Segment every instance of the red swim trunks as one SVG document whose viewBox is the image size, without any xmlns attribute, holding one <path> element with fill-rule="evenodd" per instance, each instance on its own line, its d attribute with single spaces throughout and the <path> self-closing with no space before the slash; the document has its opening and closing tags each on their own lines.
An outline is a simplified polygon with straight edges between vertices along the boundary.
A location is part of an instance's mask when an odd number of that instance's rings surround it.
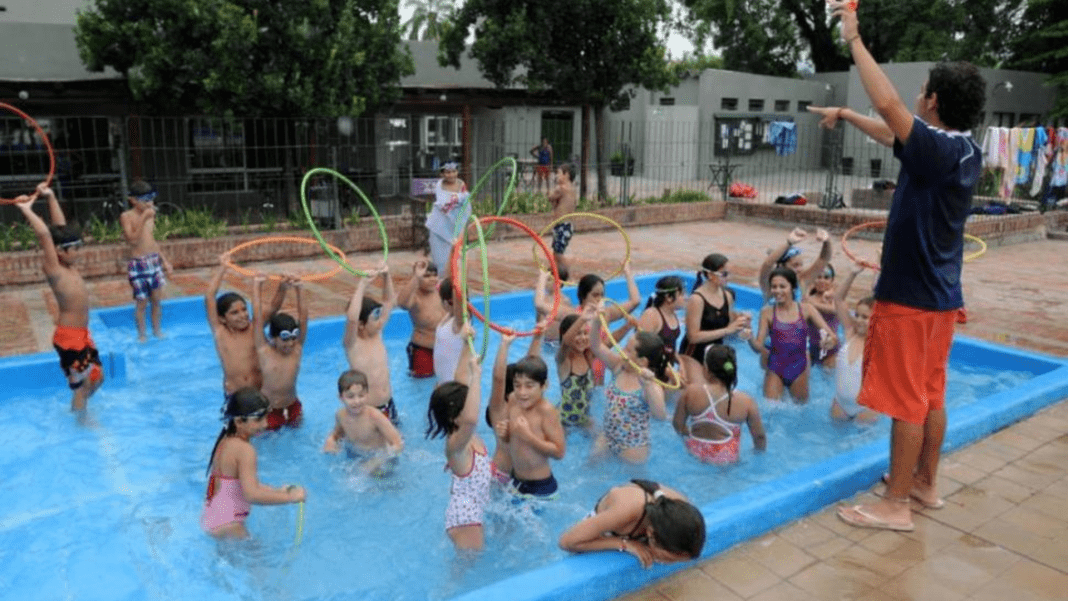
<svg viewBox="0 0 1068 601">
<path fill-rule="evenodd" d="M 883 301 L 876 301 L 873 307 L 864 351 L 862 369 L 862 387 L 857 399 L 859 404 L 899 420 L 920 425 L 924 424 L 930 411 L 944 409 L 947 366 L 957 314 L 957 310 L 939 311 L 926 310 Z"/>
<path fill-rule="evenodd" d="M 416 345 L 410 342 L 407 347 L 407 351 L 409 362 L 409 373 L 411 377 L 422 378 L 431 377 L 435 376 L 433 362 L 433 349 Z"/>
<path fill-rule="evenodd" d="M 93 385 L 103 379 L 103 372 L 98 352 L 91 338 L 88 328 L 82 327 L 57 326 L 54 333 L 53 342 L 54 347 L 59 356 L 61 368 L 67 376 L 70 388 L 75 389 L 81 387 L 87 379 Z"/>
<path fill-rule="evenodd" d="M 267 430 L 277 430 L 284 426 L 294 427 L 299 426 L 302 420 L 302 405 L 298 398 L 290 406 L 271 410 L 267 415 Z"/>
</svg>

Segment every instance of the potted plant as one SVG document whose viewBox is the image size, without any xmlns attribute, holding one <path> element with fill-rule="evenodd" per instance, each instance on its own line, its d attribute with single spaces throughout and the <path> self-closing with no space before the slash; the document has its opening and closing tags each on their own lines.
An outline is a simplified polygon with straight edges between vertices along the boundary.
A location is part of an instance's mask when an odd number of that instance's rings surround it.
<svg viewBox="0 0 1068 601">
<path fill-rule="evenodd" d="M 635 161 L 633 157 L 629 155 L 629 151 L 625 154 L 623 149 L 618 149 L 611 154 L 609 159 L 610 163 L 610 171 L 612 176 L 620 176 L 624 175 L 624 168 L 626 172 L 625 175 L 632 176 L 634 172 L 634 165 Z"/>
</svg>

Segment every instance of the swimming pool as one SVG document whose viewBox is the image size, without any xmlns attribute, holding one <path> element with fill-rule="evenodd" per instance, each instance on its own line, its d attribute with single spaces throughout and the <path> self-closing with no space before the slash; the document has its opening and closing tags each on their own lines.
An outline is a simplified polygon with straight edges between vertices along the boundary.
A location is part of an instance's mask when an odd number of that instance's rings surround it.
<svg viewBox="0 0 1068 601">
<path fill-rule="evenodd" d="M 691 495 L 709 520 L 706 556 L 870 486 L 886 464 L 886 428 L 834 428 L 827 421 L 829 378 L 813 377 L 813 401 L 804 408 L 787 405 L 764 411 L 769 433 L 769 454 L 754 456 L 746 433 L 742 464 L 724 469 L 691 462 L 668 423 L 654 422 L 652 456 L 648 468 L 626 468 L 614 462 L 585 464 L 590 441 L 578 432 L 569 435 L 568 457 L 554 465 L 563 493 L 537 516 L 527 507 L 500 500 L 487 524 L 488 549 L 478 558 L 457 557 L 442 530 L 448 483 L 441 442 L 422 439 L 430 382 L 407 380 L 403 350 L 409 331 L 407 316 L 397 313 L 385 331 L 407 447 L 401 465 L 391 479 L 375 480 L 353 475 L 345 460 L 319 453 L 337 407 L 335 379 L 344 367 L 340 319 L 319 320 L 312 325 L 298 388 L 308 416 L 302 429 L 259 439 L 261 479 L 273 485 L 299 481 L 309 487 L 304 542 L 293 551 L 294 506 L 256 507 L 249 521 L 252 543 L 218 543 L 198 530 L 207 456 L 218 430 L 221 374 L 204 320 L 201 297 L 168 302 L 163 316 L 168 340 L 135 345 L 130 307 L 94 311 L 91 324 L 112 380 L 91 401 L 99 427 L 86 429 L 72 423 L 53 354 L 0 361 L 5 386 L 0 431 L 8 451 L 0 460 L 5 484 L 0 502 L 7 510 L 0 522 L 1 598 L 153 599 L 384 598 L 397 599 L 508 599 L 610 598 L 683 566 L 661 566 L 642 571 L 631 557 L 612 553 L 567 556 L 554 547 L 559 532 L 584 515 L 607 486 L 637 476 L 661 479 Z M 974 440 L 1068 395 L 1068 366 L 1060 360 L 958 337 L 952 354 L 949 449 Z M 528 293 L 494 297 L 494 317 L 531 313 Z M 741 390 L 757 393 L 761 376 L 753 353 L 740 348 Z M 739 288 L 739 307 L 755 308 L 756 292 Z M 984 402 L 961 406 L 954 391 L 969 391 Z M 607 292 L 618 299 L 625 296 L 621 282 L 611 282 Z M 647 293 L 658 276 L 644 276 L 638 282 Z M 511 348 L 515 359 L 526 351 L 524 339 Z M 806 453 L 776 451 L 796 448 L 807 443 Z M 557 390 L 554 369 L 548 397 Z M 488 426 L 479 431 L 492 446 Z"/>
</svg>

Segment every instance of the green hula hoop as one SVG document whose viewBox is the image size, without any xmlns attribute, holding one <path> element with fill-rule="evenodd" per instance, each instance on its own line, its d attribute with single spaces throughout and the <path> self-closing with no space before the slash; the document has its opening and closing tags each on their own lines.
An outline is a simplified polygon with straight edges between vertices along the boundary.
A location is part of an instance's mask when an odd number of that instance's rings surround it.
<svg viewBox="0 0 1068 601">
<path fill-rule="evenodd" d="M 517 183 L 518 165 L 515 158 L 508 156 L 497 161 L 486 173 L 481 176 L 469 193 L 467 198 L 460 206 L 458 214 L 463 214 L 466 205 L 470 205 L 474 199 L 487 182 L 489 177 L 505 164 L 510 164 L 512 169 L 510 179 L 500 206 L 496 214 L 499 218 L 503 213 L 514 192 Z M 461 230 L 466 231 L 467 223 L 461 224 L 459 218 L 454 227 L 454 241 L 460 234 Z M 485 232 L 486 237 L 491 236 L 496 226 L 494 222 Z M 469 245 L 472 249 L 474 244 Z"/>
<path fill-rule="evenodd" d="M 472 354 L 477 354 L 480 365 L 487 353 L 490 333 L 490 291 L 488 273 L 488 252 L 485 240 L 485 235 L 478 217 L 472 214 L 467 221 L 475 223 L 482 263 L 484 313 L 481 353 L 475 353 L 474 340 L 468 339 Z M 453 302 L 461 302 L 465 323 L 470 323 L 471 316 L 467 300 L 469 298 L 466 255 L 469 245 L 462 244 L 463 238 L 458 237 L 454 243 L 451 257 L 454 295 Z M 455 298 L 458 284 L 461 298 Z"/>
<path fill-rule="evenodd" d="M 358 186 L 342 174 L 332 169 L 321 167 L 316 167 L 306 172 L 302 180 L 300 188 L 302 207 L 310 229 L 326 253 L 346 270 L 358 277 L 368 277 L 370 274 L 353 267 L 342 257 L 334 253 L 324 239 L 316 225 L 310 211 L 306 192 L 307 184 L 310 178 L 317 174 L 326 174 L 340 180 L 349 186 L 352 190 L 356 192 L 370 210 L 378 226 L 383 246 L 383 263 L 388 259 L 388 236 L 384 225 L 377 211 L 371 202 Z"/>
</svg>

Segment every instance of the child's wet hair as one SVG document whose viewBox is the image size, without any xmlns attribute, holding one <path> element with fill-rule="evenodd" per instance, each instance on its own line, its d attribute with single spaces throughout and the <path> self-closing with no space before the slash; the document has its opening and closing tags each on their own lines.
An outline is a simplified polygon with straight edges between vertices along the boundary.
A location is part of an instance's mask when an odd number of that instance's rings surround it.
<svg viewBox="0 0 1068 601">
<path fill-rule="evenodd" d="M 705 256 L 701 264 L 700 269 L 696 272 L 695 281 L 690 293 L 695 291 L 704 283 L 705 279 L 704 272 L 719 272 L 729 261 L 728 257 L 719 253 L 712 253 Z"/>
<path fill-rule="evenodd" d="M 239 302 L 245 303 L 245 299 L 239 294 L 232 292 L 227 292 L 216 298 L 216 305 L 217 315 L 220 317 L 224 317 L 234 303 Z"/>
<path fill-rule="evenodd" d="M 874 307 L 875 300 L 876 300 L 874 296 L 867 296 L 857 301 L 856 306 L 858 307 L 862 306 L 866 306 L 870 308 Z"/>
<path fill-rule="evenodd" d="M 574 324 L 579 320 L 580 316 L 579 314 L 569 314 L 561 320 L 559 331 L 559 337 L 562 343 L 564 337 Z"/>
<path fill-rule="evenodd" d="M 543 386 L 546 384 L 548 376 L 548 367 L 544 360 L 538 356 L 527 356 L 515 363 L 515 368 L 512 380 L 516 377 L 521 375 L 531 379 Z"/>
<path fill-rule="evenodd" d="M 505 403 L 507 403 L 509 395 L 514 391 L 514 384 L 513 380 L 515 373 L 516 363 L 511 363 L 506 366 L 503 393 L 503 399 Z M 485 421 L 492 429 L 494 425 L 491 420 L 490 407 L 488 403 L 485 412 Z"/>
<path fill-rule="evenodd" d="M 362 302 L 358 319 L 360 324 L 366 324 L 369 318 L 375 310 L 381 309 L 382 304 L 372 298 L 364 297 Z"/>
<path fill-rule="evenodd" d="M 654 499 L 645 505 L 645 512 L 657 546 L 670 553 L 696 558 L 700 556 L 706 537 L 706 528 L 703 516 L 697 508 L 687 501 L 669 498 L 661 493 L 659 484 L 646 480 L 635 479 L 630 480 Z"/>
<path fill-rule="evenodd" d="M 565 162 L 559 164 L 556 169 L 557 170 L 568 174 L 569 180 L 573 182 L 575 179 L 575 165 L 569 162 Z"/>
<path fill-rule="evenodd" d="M 557 269 L 558 281 L 563 282 L 569 281 L 570 275 L 568 267 L 561 265 L 558 262 Z"/>
<path fill-rule="evenodd" d="M 441 300 L 451 304 L 453 300 L 453 286 L 451 277 L 445 277 L 440 280 L 438 290 Z"/>
<path fill-rule="evenodd" d="M 655 290 L 650 296 L 645 308 L 653 307 L 658 308 L 662 306 L 665 302 L 674 301 L 679 295 L 683 293 L 684 287 L 683 280 L 677 276 L 665 276 L 656 281 Z"/>
<path fill-rule="evenodd" d="M 664 343 L 662 338 L 657 334 L 644 331 L 639 331 L 635 333 L 636 342 L 635 353 L 640 358 L 645 358 L 648 362 L 648 368 L 659 378 L 664 379 L 666 376 L 666 370 L 669 359 L 667 355 L 664 351 Z"/>
<path fill-rule="evenodd" d="M 428 410 L 428 428 L 426 432 L 426 438 L 437 438 L 441 436 L 447 436 L 456 431 L 458 427 L 455 420 L 463 410 L 468 392 L 468 385 L 454 381 L 447 381 L 435 388 L 431 395 Z"/>
<path fill-rule="evenodd" d="M 577 297 L 580 305 L 584 303 L 586 298 L 593 289 L 599 284 L 604 285 L 604 280 L 599 276 L 595 274 L 585 274 L 579 281 L 577 287 Z"/>
<path fill-rule="evenodd" d="M 298 323 L 294 317 L 284 312 L 277 312 L 269 318 L 268 326 L 268 330 L 270 338 L 274 338 L 284 331 L 291 331 L 298 327 Z"/>
<path fill-rule="evenodd" d="M 209 460 L 206 473 L 210 473 L 212 461 L 215 453 L 223 438 L 236 433 L 236 419 L 245 419 L 249 416 L 268 409 L 269 403 L 266 397 L 256 387 L 244 387 L 239 389 L 232 394 L 228 395 L 221 412 L 224 425 L 209 456 Z"/>
<path fill-rule="evenodd" d="M 49 227 L 49 232 L 54 245 L 58 247 L 63 244 L 73 243 L 82 239 L 82 233 L 81 228 L 74 224 L 69 223 L 62 226 L 53 225 Z"/>
<path fill-rule="evenodd" d="M 736 385 L 738 377 L 738 364 L 734 348 L 723 344 L 713 344 L 707 348 L 704 359 L 704 366 L 711 375 L 724 384 L 729 394 Z"/>
<path fill-rule="evenodd" d="M 769 287 L 772 280 L 776 277 L 782 277 L 788 281 L 792 291 L 796 291 L 798 287 L 798 281 L 796 273 L 792 269 L 785 267 L 779 267 L 774 269 L 769 273 L 767 282 L 768 281 Z"/>
<path fill-rule="evenodd" d="M 353 370 L 349 369 L 341 374 L 337 382 L 339 396 L 350 388 L 355 385 L 361 386 L 365 389 L 369 389 L 368 379 L 365 373 L 359 370 Z"/>
</svg>

